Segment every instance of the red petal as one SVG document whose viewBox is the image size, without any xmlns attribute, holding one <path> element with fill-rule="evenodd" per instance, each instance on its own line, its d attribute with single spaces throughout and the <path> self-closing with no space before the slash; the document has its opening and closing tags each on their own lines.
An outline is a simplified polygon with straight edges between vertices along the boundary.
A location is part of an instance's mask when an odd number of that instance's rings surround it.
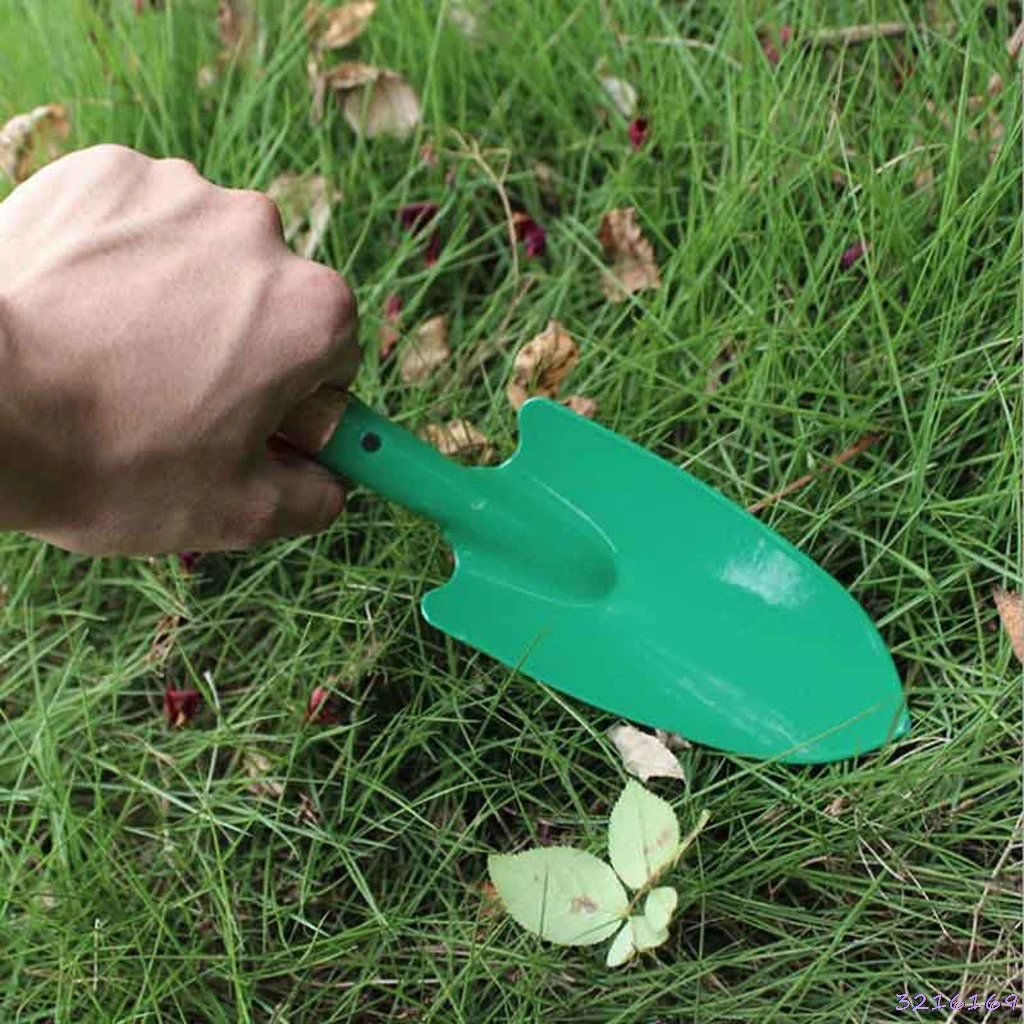
<svg viewBox="0 0 1024 1024">
<path fill-rule="evenodd" d="M 438 211 L 437 205 L 432 203 L 413 203 L 402 207 L 399 211 L 399 220 L 404 230 L 416 232 L 427 226 L 434 218 Z"/>
<path fill-rule="evenodd" d="M 848 269 L 863 256 L 867 248 L 866 244 L 861 242 L 857 242 L 847 248 L 842 254 L 840 261 L 840 267 L 844 270 Z"/>
<path fill-rule="evenodd" d="M 327 704 L 330 694 L 328 689 L 323 686 L 316 686 L 311 692 L 307 705 L 305 716 L 307 721 L 315 720 L 322 724 L 336 724 L 338 720 L 336 715 L 330 712 Z"/>
<path fill-rule="evenodd" d="M 427 245 L 424 251 L 424 260 L 427 266 L 431 266 L 437 262 L 442 246 L 440 232 L 434 231 L 431 235 Z"/>
<path fill-rule="evenodd" d="M 649 122 L 647 118 L 641 117 L 633 120 L 630 124 L 628 130 L 629 139 L 634 149 L 638 150 L 642 148 L 647 140 L 649 132 Z"/>
<path fill-rule="evenodd" d="M 189 575 L 195 568 L 201 553 L 197 552 L 187 552 L 178 554 L 179 564 L 182 572 Z"/>
<path fill-rule="evenodd" d="M 175 729 L 189 723 L 199 711 L 201 699 L 199 691 L 194 689 L 179 690 L 169 685 L 165 690 L 164 697 L 164 709 L 169 725 Z"/>
</svg>

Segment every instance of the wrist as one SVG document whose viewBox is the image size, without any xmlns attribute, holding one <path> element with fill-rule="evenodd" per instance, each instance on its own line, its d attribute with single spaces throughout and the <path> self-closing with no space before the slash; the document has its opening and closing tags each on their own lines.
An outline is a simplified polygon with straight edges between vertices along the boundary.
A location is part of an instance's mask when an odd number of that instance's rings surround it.
<svg viewBox="0 0 1024 1024">
<path fill-rule="evenodd" d="M 27 499 L 26 474 L 32 459 L 25 444 L 24 427 L 18 412 L 20 386 L 18 381 L 16 348 L 12 325 L 11 307 L 6 296 L 0 291 L 0 532 L 30 529 L 34 523 Z"/>
</svg>

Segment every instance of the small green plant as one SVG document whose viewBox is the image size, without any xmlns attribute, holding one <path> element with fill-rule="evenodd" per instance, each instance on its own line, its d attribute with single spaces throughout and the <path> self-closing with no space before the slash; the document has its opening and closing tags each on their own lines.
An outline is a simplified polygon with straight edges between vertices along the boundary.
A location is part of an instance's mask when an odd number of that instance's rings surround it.
<svg viewBox="0 0 1024 1024">
<path fill-rule="evenodd" d="M 617 800 L 610 815 L 608 840 L 610 865 L 587 851 L 561 846 L 535 848 L 515 854 L 492 854 L 488 859 L 488 873 L 510 916 L 523 927 L 549 941 L 563 945 L 593 945 L 615 935 L 605 958 L 611 968 L 627 963 L 636 952 L 656 948 L 668 939 L 668 927 L 679 900 L 674 887 L 655 884 L 674 865 L 707 823 L 710 814 L 703 811 L 696 826 L 681 842 L 679 824 L 671 805 L 631 779 Z M 643 898 L 643 912 L 635 912 Z M 626 886 L 635 891 L 630 899 Z"/>
</svg>

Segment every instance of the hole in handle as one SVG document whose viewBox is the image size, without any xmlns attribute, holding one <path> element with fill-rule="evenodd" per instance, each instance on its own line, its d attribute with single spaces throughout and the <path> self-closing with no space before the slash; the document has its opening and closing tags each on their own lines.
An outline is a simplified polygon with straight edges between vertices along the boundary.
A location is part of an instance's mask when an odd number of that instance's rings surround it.
<svg viewBox="0 0 1024 1024">
<path fill-rule="evenodd" d="M 382 444 L 380 436 L 373 432 L 367 432 L 361 436 L 360 442 L 362 449 L 368 452 L 374 452 L 379 450 Z"/>
</svg>

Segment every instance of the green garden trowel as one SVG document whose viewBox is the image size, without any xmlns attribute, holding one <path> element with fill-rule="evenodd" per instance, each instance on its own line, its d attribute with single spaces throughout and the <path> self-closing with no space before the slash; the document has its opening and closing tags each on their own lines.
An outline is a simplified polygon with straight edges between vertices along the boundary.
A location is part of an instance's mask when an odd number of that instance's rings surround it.
<svg viewBox="0 0 1024 1024">
<path fill-rule="evenodd" d="M 799 763 L 825 762 L 863 754 L 908 731 L 910 724 L 894 664 L 871 620 L 834 578 L 771 529 L 692 475 L 550 400 L 533 398 L 519 412 L 520 445 L 510 460 L 495 468 L 461 466 L 353 398 L 332 435 L 316 456 L 323 465 L 439 524 L 454 551 L 455 569 L 450 581 L 422 597 L 422 612 L 432 625 L 537 680 L 627 719 L 680 734 L 693 741 L 742 755 Z"/>
</svg>

